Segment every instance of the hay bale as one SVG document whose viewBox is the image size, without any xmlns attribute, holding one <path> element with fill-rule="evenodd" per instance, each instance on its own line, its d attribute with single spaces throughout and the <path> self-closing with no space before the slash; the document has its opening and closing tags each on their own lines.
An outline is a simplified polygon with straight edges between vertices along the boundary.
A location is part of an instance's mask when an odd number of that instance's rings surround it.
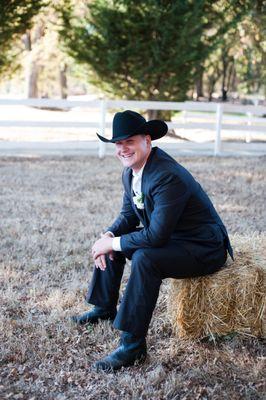
<svg viewBox="0 0 266 400">
<path fill-rule="evenodd" d="M 265 237 L 260 236 L 248 238 L 235 236 L 232 240 L 234 249 L 235 262 L 227 261 L 227 267 L 212 275 L 202 277 L 179 280 L 171 279 L 171 286 L 168 301 L 168 313 L 172 323 L 174 334 L 183 339 L 199 339 L 207 336 L 222 335 L 234 332 L 262 337 L 266 335 L 265 322 L 265 256 L 262 252 Z"/>
</svg>

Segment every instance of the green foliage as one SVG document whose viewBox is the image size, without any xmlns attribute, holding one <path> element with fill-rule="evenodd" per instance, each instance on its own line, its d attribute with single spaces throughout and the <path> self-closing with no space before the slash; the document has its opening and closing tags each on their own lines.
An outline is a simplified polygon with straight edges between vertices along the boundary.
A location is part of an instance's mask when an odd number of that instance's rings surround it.
<svg viewBox="0 0 266 400">
<path fill-rule="evenodd" d="M 13 62 L 17 54 L 13 46 L 23 33 L 25 33 L 31 27 L 33 18 L 39 11 L 44 4 L 44 0 L 36 0 L 32 1 L 26 0 L 0 0 L 0 74 L 4 72 L 9 68 L 15 68 L 15 64 Z"/>
<path fill-rule="evenodd" d="M 27 1 L 15 0 L 0 0 L 0 75 L 6 72 L 12 73 L 21 63 L 27 69 L 30 63 L 36 65 L 39 95 L 56 96 L 59 90 L 58 76 L 60 71 L 67 68 L 68 85 L 70 92 L 77 93 L 86 88 L 88 83 L 92 83 L 110 97 L 146 100 L 146 99 L 180 101 L 191 95 L 195 82 L 199 83 L 205 95 L 221 89 L 246 93 L 254 93 L 265 90 L 266 73 L 265 2 L 260 0 L 178 0 L 174 1 L 164 0 L 77 0 L 56 0 L 52 2 L 48 0 Z M 58 27 L 64 47 L 72 57 L 66 57 L 58 43 Z M 25 70 L 21 79 L 25 80 Z M 60 25 L 58 15 L 62 17 Z"/>
<path fill-rule="evenodd" d="M 234 24 L 222 36 L 219 45 L 216 50 L 212 52 L 205 62 L 204 67 L 204 78 L 210 98 L 215 86 L 217 87 L 217 82 L 221 87 L 222 92 L 232 91 L 242 93 L 256 93 L 265 90 L 266 72 L 265 66 L 266 62 L 266 38 L 265 34 L 266 18 L 266 3 L 262 1 L 246 1 L 241 14 L 237 13 L 234 19 Z"/>
<path fill-rule="evenodd" d="M 149 0 L 145 1 L 127 0 L 104 0 L 84 1 L 84 7 L 83 12 L 76 13 L 74 3 L 69 0 L 65 0 L 61 12 L 63 24 L 61 31 L 61 36 L 70 55 L 75 58 L 78 62 L 90 67 L 89 80 L 111 96 L 131 99 L 184 100 L 197 74 L 198 66 L 202 64 L 210 52 L 218 46 L 221 37 L 242 12 L 244 2 L 238 1 L 220 1 L 216 2 L 203 0 L 178 0 L 174 1 L 162 0 Z"/>
<path fill-rule="evenodd" d="M 266 67 L 265 69 L 266 61 L 266 3 L 262 1 L 256 1 L 251 4 L 250 12 L 243 21 L 239 34 L 242 45 L 242 52 L 239 53 L 237 68 L 241 87 L 246 93 L 259 92 L 260 89 L 264 90 L 264 96 L 266 92 Z"/>
</svg>

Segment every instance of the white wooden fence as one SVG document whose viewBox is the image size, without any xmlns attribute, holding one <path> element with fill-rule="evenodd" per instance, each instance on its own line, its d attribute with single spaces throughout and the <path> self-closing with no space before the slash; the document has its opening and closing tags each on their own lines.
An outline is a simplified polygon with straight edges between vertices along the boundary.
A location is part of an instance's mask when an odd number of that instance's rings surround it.
<svg viewBox="0 0 266 400">
<path fill-rule="evenodd" d="M 215 134 L 214 149 L 214 155 L 221 155 L 221 131 L 225 129 L 245 132 L 247 142 L 251 141 L 251 133 L 254 132 L 266 134 L 266 118 L 262 118 L 266 113 L 266 107 L 262 106 L 244 105 L 236 105 L 224 103 L 179 102 L 132 101 L 102 100 L 83 101 L 77 100 L 35 99 L 0 99 L 0 127 L 57 127 L 98 128 L 99 132 L 104 136 L 106 127 L 110 128 L 111 124 L 106 121 L 106 117 L 108 109 L 130 109 L 145 110 L 149 109 L 158 110 L 163 110 L 182 111 L 182 121 L 178 122 L 167 122 L 170 129 L 207 129 L 214 130 Z M 89 122 L 65 121 L 39 121 L 28 120 L 4 119 L 3 106 L 9 106 L 12 105 L 21 105 L 34 107 L 49 108 L 68 109 L 78 107 L 95 108 L 100 111 L 100 117 L 98 121 Z M 99 140 L 99 157 L 104 157 L 106 149 L 105 144 Z M 189 122 L 191 116 L 206 120 L 209 122 Z M 244 117 L 234 114 L 244 114 Z"/>
</svg>

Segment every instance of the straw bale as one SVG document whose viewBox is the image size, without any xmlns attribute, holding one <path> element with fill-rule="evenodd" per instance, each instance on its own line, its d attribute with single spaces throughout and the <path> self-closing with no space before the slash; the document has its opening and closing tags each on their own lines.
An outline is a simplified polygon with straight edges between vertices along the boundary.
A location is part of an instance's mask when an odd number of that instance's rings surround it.
<svg viewBox="0 0 266 400">
<path fill-rule="evenodd" d="M 209 336 L 224 335 L 234 332 L 261 337 L 265 337 L 266 332 L 265 325 L 265 278 L 266 274 L 265 265 L 265 236 L 261 235 L 248 237 L 233 236 L 232 240 L 235 258 L 234 263 L 228 260 L 225 268 L 215 274 L 203 277 L 176 280 L 171 279 L 168 301 L 168 314 L 171 320 L 174 334 L 183 339 L 197 339 Z"/>
</svg>

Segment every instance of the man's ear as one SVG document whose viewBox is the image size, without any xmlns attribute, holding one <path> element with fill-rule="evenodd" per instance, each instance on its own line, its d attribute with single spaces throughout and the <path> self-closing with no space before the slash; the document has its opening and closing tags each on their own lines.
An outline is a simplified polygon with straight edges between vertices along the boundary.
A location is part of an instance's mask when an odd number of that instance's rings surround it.
<svg viewBox="0 0 266 400">
<path fill-rule="evenodd" d="M 149 145 L 151 145 L 151 136 L 149 135 L 145 135 L 146 143 Z"/>
</svg>

